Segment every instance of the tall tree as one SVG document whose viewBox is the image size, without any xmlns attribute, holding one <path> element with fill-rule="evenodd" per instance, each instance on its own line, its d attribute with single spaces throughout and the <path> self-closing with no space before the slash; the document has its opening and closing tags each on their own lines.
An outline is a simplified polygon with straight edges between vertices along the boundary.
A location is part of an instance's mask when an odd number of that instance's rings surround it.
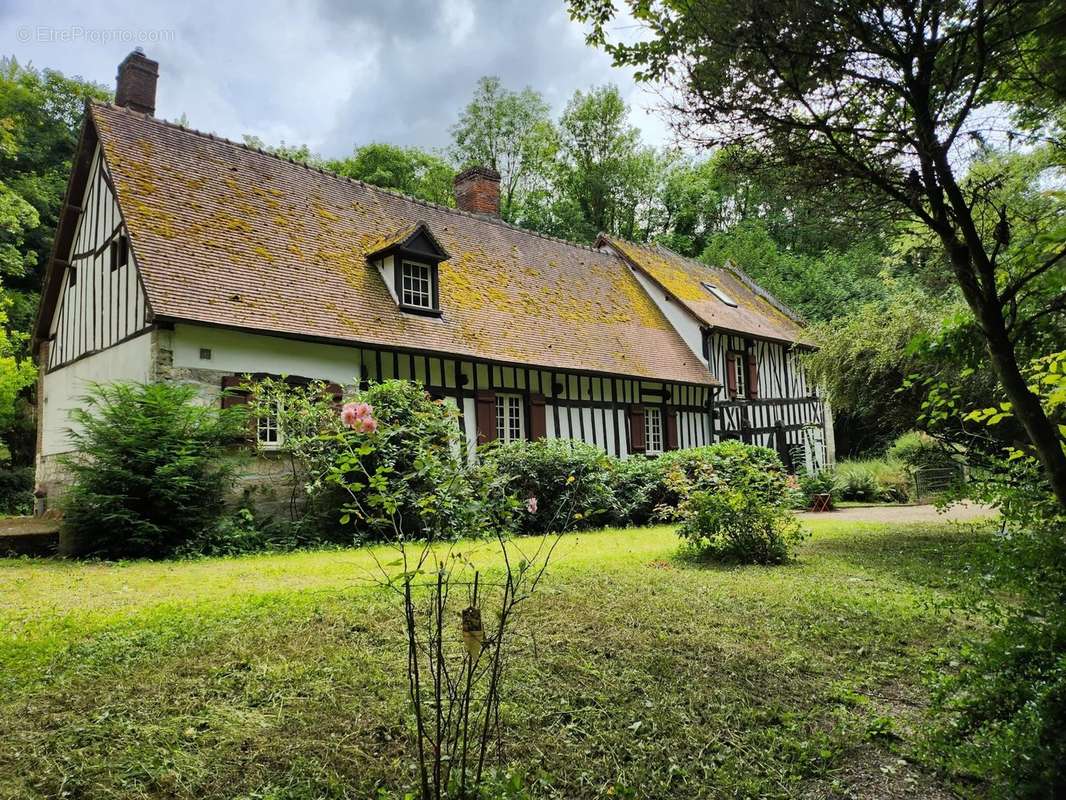
<svg viewBox="0 0 1066 800">
<path fill-rule="evenodd" d="M 501 174 L 501 215 L 510 222 L 516 218 L 521 199 L 535 187 L 543 185 L 555 151 L 555 134 L 547 105 L 539 93 L 528 87 L 520 91 L 512 91 L 504 87 L 498 77 L 486 76 L 479 80 L 473 97 L 451 129 L 453 139 L 449 155 L 461 166 L 489 166 Z"/>
<path fill-rule="evenodd" d="M 569 0 L 572 16 L 591 24 L 590 42 L 606 47 L 618 65 L 634 67 L 639 79 L 665 82 L 675 91 L 678 130 L 692 140 L 706 145 L 741 146 L 753 169 L 788 171 L 798 188 L 833 185 L 853 197 L 852 214 L 884 214 L 886 209 L 921 223 L 936 238 L 984 338 L 990 363 L 1043 468 L 1059 504 L 1066 508 L 1066 455 L 1062 438 L 1023 376 L 1016 350 L 1016 336 L 1026 321 L 1017 302 L 1051 271 L 1062 274 L 1066 239 L 1056 226 L 1041 231 L 1024 263 L 1006 263 L 1002 255 L 1011 238 L 1007 210 L 996 206 L 995 180 L 965 185 L 964 176 L 977 144 L 1002 138 L 1003 115 L 995 113 L 1005 85 L 1025 94 L 1034 68 L 1025 58 L 1035 37 L 1061 26 L 1066 12 L 1064 0 L 808 0 L 710 0 L 671 2 L 628 0 L 630 12 L 647 27 L 648 35 L 634 42 L 608 40 L 608 23 L 617 13 L 611 0 Z M 1061 81 L 1042 81 L 1041 103 L 1062 107 Z M 1050 313 L 1063 302 L 1061 290 L 1044 306 L 1027 310 L 1030 316 Z"/>
<path fill-rule="evenodd" d="M 0 62 L 0 267 L 10 298 L 8 327 L 14 330 L 27 330 L 34 314 L 45 265 L 49 256 L 75 149 L 85 103 L 89 99 L 105 100 L 111 95 L 104 87 L 76 78 L 70 78 L 54 70 L 41 70 L 19 64 L 14 58 L 2 58 Z"/>
<path fill-rule="evenodd" d="M 569 196 L 581 211 L 582 229 L 573 233 L 579 238 L 590 240 L 600 231 L 617 232 L 628 220 L 634 196 L 641 190 L 633 185 L 647 179 L 647 157 L 641 152 L 639 131 L 627 121 L 629 111 L 616 86 L 608 85 L 585 92 L 578 90 L 570 100 L 559 122 L 558 187 Z"/>
</svg>

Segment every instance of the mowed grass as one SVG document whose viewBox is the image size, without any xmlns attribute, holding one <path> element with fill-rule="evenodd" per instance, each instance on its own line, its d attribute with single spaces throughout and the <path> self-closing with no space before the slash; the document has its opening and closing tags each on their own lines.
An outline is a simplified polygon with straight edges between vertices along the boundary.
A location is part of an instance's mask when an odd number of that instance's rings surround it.
<svg viewBox="0 0 1066 800">
<path fill-rule="evenodd" d="M 795 564 L 783 567 L 706 568 L 676 561 L 677 538 L 667 527 L 565 536 L 545 583 L 521 610 L 504 689 L 505 756 L 539 798 L 939 796 L 935 779 L 911 764 L 925 696 L 921 677 L 968 635 L 970 622 L 941 609 L 971 574 L 967 567 L 987 532 L 944 524 L 900 527 L 835 522 L 818 519 Z M 341 550 L 180 562 L 107 564 L 30 560 L 0 562 L 0 798 L 366 798 L 382 786 L 396 793 L 412 784 L 401 611 L 395 595 L 375 585 L 376 561 L 392 558 L 390 550 Z M 474 543 L 458 547 L 489 573 L 499 564 L 490 544 Z"/>
</svg>

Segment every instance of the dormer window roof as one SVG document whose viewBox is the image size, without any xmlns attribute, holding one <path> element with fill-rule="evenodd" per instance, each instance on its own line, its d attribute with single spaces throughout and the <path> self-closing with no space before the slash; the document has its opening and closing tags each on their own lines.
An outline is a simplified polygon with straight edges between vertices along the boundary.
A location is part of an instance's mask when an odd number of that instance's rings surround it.
<svg viewBox="0 0 1066 800">
<path fill-rule="evenodd" d="M 427 223 L 420 221 L 404 227 L 374 245 L 367 257 L 377 265 L 401 311 L 432 316 L 440 316 L 439 293 L 439 263 L 451 257 L 434 236 Z"/>
</svg>

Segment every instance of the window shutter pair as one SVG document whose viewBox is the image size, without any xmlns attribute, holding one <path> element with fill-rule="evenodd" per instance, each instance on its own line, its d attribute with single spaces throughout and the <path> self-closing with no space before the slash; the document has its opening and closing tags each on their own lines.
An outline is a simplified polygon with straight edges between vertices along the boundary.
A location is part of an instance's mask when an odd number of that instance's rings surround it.
<svg viewBox="0 0 1066 800">
<path fill-rule="evenodd" d="M 758 374 L 757 359 L 754 352 L 745 353 L 729 352 L 726 359 L 726 367 L 727 389 L 729 397 L 734 400 L 737 396 L 737 389 L 736 356 L 742 354 L 746 370 L 746 389 L 748 398 L 753 399 L 758 397 Z"/>
<path fill-rule="evenodd" d="M 244 405 L 248 404 L 250 397 L 250 392 L 246 389 L 240 388 L 245 382 L 242 376 L 233 375 L 231 376 L 223 376 L 221 382 L 221 386 L 223 390 L 221 401 L 222 408 L 228 408 L 239 405 Z"/>
<path fill-rule="evenodd" d="M 475 396 L 475 410 L 477 433 L 477 443 L 482 444 L 497 439 L 496 416 L 496 393 L 491 391 L 478 391 Z M 546 438 L 546 416 L 545 399 L 542 394 L 531 394 L 529 400 L 529 423 L 527 435 L 530 440 Z"/>
</svg>

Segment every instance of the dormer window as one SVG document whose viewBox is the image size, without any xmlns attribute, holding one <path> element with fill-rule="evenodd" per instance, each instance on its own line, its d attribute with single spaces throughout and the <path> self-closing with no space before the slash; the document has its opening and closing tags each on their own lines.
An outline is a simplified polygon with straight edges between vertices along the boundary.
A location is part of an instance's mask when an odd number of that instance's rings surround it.
<svg viewBox="0 0 1066 800">
<path fill-rule="evenodd" d="M 433 286 L 435 269 L 427 264 L 405 260 L 401 264 L 401 305 L 424 309 L 434 309 L 434 287 Z"/>
<path fill-rule="evenodd" d="M 403 228 L 386 238 L 368 252 L 368 258 L 379 270 L 400 311 L 427 316 L 441 316 L 440 300 L 438 264 L 450 257 L 434 236 L 425 222 L 418 222 Z"/>
<path fill-rule="evenodd" d="M 703 281 L 701 284 L 703 288 L 719 300 L 729 306 L 734 307 L 738 305 L 732 297 L 719 287 Z"/>
</svg>

